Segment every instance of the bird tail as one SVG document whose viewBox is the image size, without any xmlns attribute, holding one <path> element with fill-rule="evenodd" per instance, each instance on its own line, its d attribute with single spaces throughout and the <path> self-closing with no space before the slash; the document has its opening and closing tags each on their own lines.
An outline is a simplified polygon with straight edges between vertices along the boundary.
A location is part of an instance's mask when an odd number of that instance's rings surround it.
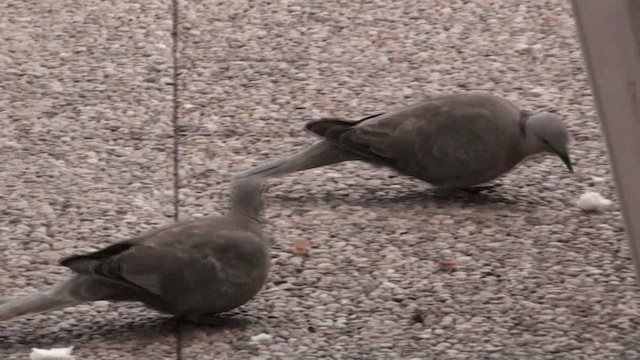
<svg viewBox="0 0 640 360">
<path fill-rule="evenodd" d="M 0 303 L 0 321 L 5 321 L 17 317 L 29 314 L 39 313 L 68 307 L 91 301 L 100 300 L 105 297 L 104 288 L 103 284 L 98 284 L 95 279 L 86 276 L 78 275 L 46 292 L 34 294 Z"/>
<path fill-rule="evenodd" d="M 237 180 L 245 178 L 258 176 L 264 178 L 281 176 L 295 172 L 324 166 L 339 163 L 344 161 L 355 160 L 359 158 L 356 154 L 352 154 L 329 142 L 323 140 L 295 154 L 276 160 L 272 161 L 237 174 L 234 178 Z"/>
<path fill-rule="evenodd" d="M 75 305 L 79 303 L 73 299 L 61 298 L 49 293 L 39 293 L 16 299 L 0 304 L 0 321 L 5 321 L 17 317 L 29 314 L 43 312 L 62 308 Z"/>
</svg>

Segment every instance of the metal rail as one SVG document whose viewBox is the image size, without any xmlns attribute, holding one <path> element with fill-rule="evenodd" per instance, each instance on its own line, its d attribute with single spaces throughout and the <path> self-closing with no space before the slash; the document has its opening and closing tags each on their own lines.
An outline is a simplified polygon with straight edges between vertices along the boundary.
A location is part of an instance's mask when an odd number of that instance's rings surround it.
<svg viewBox="0 0 640 360">
<path fill-rule="evenodd" d="M 640 283 L 640 1 L 628 0 L 571 0 L 585 60 L 603 132 L 606 139 L 613 175 L 624 218 L 627 236 L 630 242 L 632 256 L 635 263 L 637 279 Z"/>
</svg>

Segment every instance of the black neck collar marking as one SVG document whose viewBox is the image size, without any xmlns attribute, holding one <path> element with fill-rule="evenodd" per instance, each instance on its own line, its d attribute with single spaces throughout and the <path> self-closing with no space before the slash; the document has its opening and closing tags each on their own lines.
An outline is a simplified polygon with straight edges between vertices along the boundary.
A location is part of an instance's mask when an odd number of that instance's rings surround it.
<svg viewBox="0 0 640 360">
<path fill-rule="evenodd" d="M 522 138 L 526 138 L 526 123 L 529 118 L 533 113 L 531 111 L 525 110 L 521 110 L 520 112 L 519 125 L 520 133 L 522 137 Z"/>
</svg>

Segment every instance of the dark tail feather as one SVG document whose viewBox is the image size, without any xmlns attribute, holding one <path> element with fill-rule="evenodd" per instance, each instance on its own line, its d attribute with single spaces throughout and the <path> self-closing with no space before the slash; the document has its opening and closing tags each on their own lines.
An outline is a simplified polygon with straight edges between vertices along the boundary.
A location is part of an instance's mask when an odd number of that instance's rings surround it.
<svg viewBox="0 0 640 360">
<path fill-rule="evenodd" d="M 343 162 L 344 161 L 355 160 L 359 158 L 358 156 L 350 153 L 326 141 L 321 141 L 293 155 L 261 165 L 235 175 L 234 179 L 239 179 L 256 176 L 264 178 L 280 176 L 295 172 Z"/>
<path fill-rule="evenodd" d="M 106 299 L 113 291 L 108 289 L 103 281 L 91 278 L 86 276 L 78 275 L 46 292 L 30 295 L 20 298 L 0 303 L 0 322 L 24 315 L 44 312 L 68 307 L 91 301 Z"/>
<path fill-rule="evenodd" d="M 339 119 L 333 119 L 327 118 L 308 122 L 305 125 L 305 130 L 313 134 L 329 140 L 337 140 L 339 136 L 350 129 L 355 123 Z"/>
<path fill-rule="evenodd" d="M 367 116 L 356 121 L 350 121 L 337 118 L 324 118 L 317 120 L 310 121 L 305 124 L 305 130 L 321 137 L 339 142 L 339 136 L 358 124 L 370 119 L 383 115 L 384 115 L 384 112 Z"/>
</svg>

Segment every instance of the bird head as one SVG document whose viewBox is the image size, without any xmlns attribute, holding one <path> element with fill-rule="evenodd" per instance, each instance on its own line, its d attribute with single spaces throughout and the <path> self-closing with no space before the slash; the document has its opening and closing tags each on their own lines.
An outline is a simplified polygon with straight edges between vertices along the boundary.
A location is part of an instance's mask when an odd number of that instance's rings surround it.
<svg viewBox="0 0 640 360">
<path fill-rule="evenodd" d="M 262 212 L 264 203 L 262 192 L 264 183 L 262 178 L 256 177 L 251 177 L 235 181 L 233 184 L 231 203 L 231 210 L 232 212 L 244 215 L 259 221 L 259 218 Z"/>
<path fill-rule="evenodd" d="M 568 148 L 569 138 L 567 130 L 564 124 L 557 115 L 546 112 L 533 115 L 528 119 L 526 124 L 527 132 L 533 135 L 533 146 L 534 152 L 538 153 L 545 152 L 557 155 L 563 162 L 572 174 L 573 172 L 573 166 L 569 155 Z"/>
</svg>

